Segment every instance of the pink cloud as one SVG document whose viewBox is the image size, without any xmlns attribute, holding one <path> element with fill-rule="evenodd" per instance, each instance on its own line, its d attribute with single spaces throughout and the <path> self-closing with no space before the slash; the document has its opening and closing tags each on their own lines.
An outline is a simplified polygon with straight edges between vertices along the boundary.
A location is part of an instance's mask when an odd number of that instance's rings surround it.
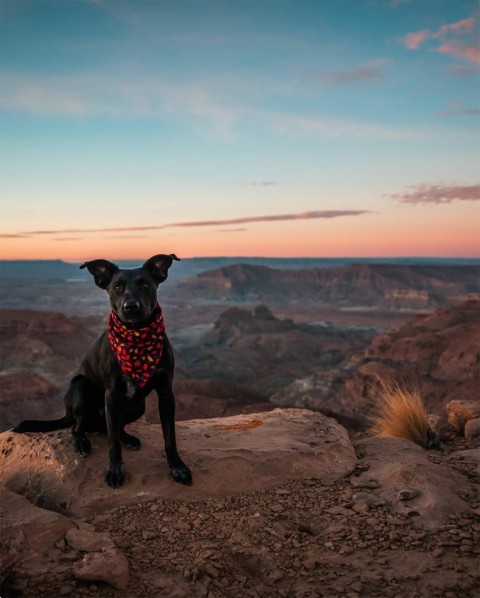
<svg viewBox="0 0 480 598">
<path fill-rule="evenodd" d="M 421 44 L 432 36 L 432 32 L 427 29 L 416 32 L 407 34 L 404 38 L 404 42 L 405 46 L 409 49 L 417 49 Z"/>
<path fill-rule="evenodd" d="M 433 35 L 434 38 L 440 38 L 447 34 L 449 31 L 453 31 L 466 34 L 470 33 L 473 29 L 475 24 L 475 18 L 471 17 L 471 18 L 461 20 L 455 23 L 443 25 Z"/>
<path fill-rule="evenodd" d="M 208 220 L 179 222 L 161 225 L 135 226 L 121 227 L 82 229 L 38 230 L 15 233 L 15 236 L 34 235 L 70 234 L 87 233 L 136 232 L 140 232 L 182 227 L 200 227 L 219 226 L 254 223 L 261 222 L 271 222 L 297 220 L 322 219 L 327 219 L 350 216 L 357 216 L 372 213 L 367 210 L 324 210 L 320 211 L 312 211 L 300 213 L 265 215 L 216 220 Z M 12 234 L 0 234 L 0 238 L 9 238 L 13 236 Z"/>
<path fill-rule="evenodd" d="M 432 203 L 436 204 L 447 203 L 454 201 L 476 201 L 480 200 L 480 184 L 466 185 L 421 184 L 408 187 L 408 190 L 398 194 L 393 194 L 388 196 L 400 202 L 412 205 Z"/>
<path fill-rule="evenodd" d="M 463 19 L 456 22 L 442 25 L 435 31 L 428 29 L 424 29 L 419 31 L 406 34 L 403 39 L 404 46 L 411 50 L 417 50 L 425 41 L 433 39 L 441 40 L 441 45 L 435 51 L 440 53 L 449 54 L 462 57 L 467 59 L 474 63 L 480 63 L 480 50 L 478 44 L 474 43 L 464 44 L 457 41 L 445 38 L 450 35 L 469 35 L 473 32 L 476 20 L 473 16 L 472 18 Z"/>
<path fill-rule="evenodd" d="M 474 44 L 470 45 L 462 44 L 458 42 L 454 41 L 443 42 L 440 47 L 435 50 L 439 53 L 450 54 L 468 59 L 471 62 L 475 64 L 480 64 L 480 47 Z"/>
</svg>

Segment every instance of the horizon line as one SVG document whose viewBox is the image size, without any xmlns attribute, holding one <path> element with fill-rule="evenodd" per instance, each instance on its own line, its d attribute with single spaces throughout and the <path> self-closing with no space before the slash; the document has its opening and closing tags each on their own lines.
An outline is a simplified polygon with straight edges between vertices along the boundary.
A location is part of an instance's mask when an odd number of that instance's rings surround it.
<svg viewBox="0 0 480 598">
<path fill-rule="evenodd" d="M 200 259 L 229 259 L 238 260 L 243 259 L 290 260 L 317 260 L 321 259 L 340 260 L 350 259 L 355 260 L 373 259 L 390 260 L 396 260 L 400 259 L 411 260 L 420 259 L 443 260 L 480 260 L 480 254 L 476 256 L 467 256 L 445 255 L 441 256 L 429 255 L 417 255 L 413 256 L 405 255 L 386 256 L 376 255 L 351 256 L 347 255 L 331 256 L 273 256 L 251 255 L 241 255 L 229 256 L 225 255 L 205 256 L 192 256 L 180 258 L 181 261 Z M 84 261 L 82 257 L 78 260 L 66 260 L 62 258 L 0 258 L 0 262 L 60 262 L 75 265 Z M 132 262 L 141 261 L 149 258 L 135 258 L 112 258 L 107 261 Z"/>
</svg>

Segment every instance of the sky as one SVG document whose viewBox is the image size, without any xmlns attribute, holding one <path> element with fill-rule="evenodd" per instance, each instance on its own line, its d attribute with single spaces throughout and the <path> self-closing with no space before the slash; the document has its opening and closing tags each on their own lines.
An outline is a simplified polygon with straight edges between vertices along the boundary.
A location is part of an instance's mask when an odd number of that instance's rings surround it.
<svg viewBox="0 0 480 598">
<path fill-rule="evenodd" d="M 324 257 L 416 256 L 471 257 L 480 256 L 480 78 L 479 11 L 477 1 L 461 0 L 204 1 L 0 0 L 0 257 L 4 259 L 143 259 L 158 253 L 176 253 L 179 257 L 214 256 Z"/>
</svg>

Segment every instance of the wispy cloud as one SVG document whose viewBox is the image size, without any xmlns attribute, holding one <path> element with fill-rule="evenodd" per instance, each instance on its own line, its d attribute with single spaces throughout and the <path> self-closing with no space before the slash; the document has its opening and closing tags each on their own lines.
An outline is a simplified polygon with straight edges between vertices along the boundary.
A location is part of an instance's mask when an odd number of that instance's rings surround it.
<svg viewBox="0 0 480 598">
<path fill-rule="evenodd" d="M 264 108 L 264 100 L 272 96 L 287 95 L 292 91 L 259 81 L 245 85 L 242 77 L 237 81 L 231 77 L 213 77 L 203 81 L 170 81 L 155 77 L 130 74 L 101 76 L 96 74 L 35 76 L 21 74 L 3 73 L 0 97 L 0 106 L 4 109 L 55 117 L 91 118 L 104 117 L 123 119 L 130 118 L 147 118 L 180 124 L 203 136 L 229 140 L 239 129 L 240 125 L 254 126 L 269 133 L 281 133 L 296 137 L 310 136 L 385 139 L 418 138 L 419 132 L 389 126 L 385 124 L 352 119 L 344 119 L 321 114 L 306 116 L 299 112 L 272 110 Z M 330 74 L 340 80 L 375 77 L 380 65 L 369 65 L 364 71 Z"/>
<path fill-rule="evenodd" d="M 403 193 L 393 194 L 386 196 L 403 203 L 412 205 L 423 204 L 437 204 L 450 203 L 454 201 L 476 201 L 480 200 L 480 184 L 466 185 L 425 184 L 420 184 L 409 186 Z"/>
<path fill-rule="evenodd" d="M 357 139 L 387 139 L 394 140 L 417 139 L 422 137 L 423 133 L 419 130 L 400 128 L 372 122 L 365 122 L 343 119 L 308 116 L 270 112 L 266 112 L 263 117 L 264 121 L 268 121 L 275 132 L 283 134 L 293 135 L 297 137 L 327 137 L 331 138 L 346 137 Z"/>
<path fill-rule="evenodd" d="M 294 214 L 281 214 L 247 217 L 232 219 L 203 221 L 184 222 L 166 225 L 163 228 L 176 227 L 184 227 L 213 226 L 235 224 L 242 224 L 264 222 L 270 222 L 296 220 L 321 219 L 327 219 L 348 216 L 355 216 L 364 214 L 370 212 L 363 210 L 325 210 L 321 211 L 312 211 Z"/>
<path fill-rule="evenodd" d="M 472 18 L 463 19 L 454 23 L 444 24 L 435 31 L 428 29 L 424 29 L 417 32 L 409 33 L 404 37 L 404 43 L 407 48 L 412 49 L 418 49 L 426 40 L 433 39 L 440 39 L 452 32 L 459 34 L 468 34 L 472 32 L 475 24 L 475 17 L 470 17 Z"/>
<path fill-rule="evenodd" d="M 219 226 L 265 222 L 272 222 L 298 220 L 321 219 L 327 219 L 351 216 L 356 216 L 371 213 L 369 210 L 324 210 L 320 211 L 310 211 L 301 213 L 287 214 L 280 214 L 244 217 L 231 219 L 191 221 L 173 223 L 162 225 L 136 226 L 103 228 L 81 229 L 39 230 L 26 231 L 17 233 L 17 236 L 30 236 L 59 234 L 98 233 L 123 232 L 134 232 L 160 230 L 171 228 L 182 228 Z M 0 238 L 10 237 L 12 235 L 0 235 Z"/>
<path fill-rule="evenodd" d="M 163 120 L 172 118 L 184 122 L 187 117 L 197 125 L 206 124 L 212 132 L 223 135 L 229 133 L 239 116 L 239 111 L 234 102 L 227 102 L 221 92 L 222 81 L 206 83 L 194 81 L 176 82 L 164 80 L 157 77 L 141 76 L 131 73 L 120 76 L 91 74 L 73 75 L 28 76 L 16 73 L 2 73 L 1 108 L 20 111 L 38 115 L 83 118 L 99 117 L 128 118 L 139 118 L 146 117 Z"/>
<path fill-rule="evenodd" d="M 362 83 L 378 83 L 385 79 L 383 68 L 387 61 L 384 59 L 377 59 L 351 69 L 327 72 L 321 73 L 315 76 L 315 80 L 328 85 L 345 86 Z"/>
<path fill-rule="evenodd" d="M 440 40 L 440 45 L 432 50 L 439 53 L 452 55 L 466 59 L 475 64 L 480 64 L 480 50 L 477 40 L 472 38 L 471 34 L 475 31 L 476 17 L 471 17 L 452 23 L 448 23 L 441 26 L 436 30 L 424 29 L 414 32 L 406 34 L 403 39 L 404 46 L 411 50 L 418 50 L 427 40 Z M 460 42 L 456 39 L 451 39 L 451 36 L 470 36 L 471 42 L 467 43 Z"/>
<path fill-rule="evenodd" d="M 480 64 L 480 46 L 475 44 L 463 44 L 459 42 L 455 41 L 447 41 L 449 42 L 442 43 L 435 51 L 439 53 L 448 54 L 464 58 L 475 64 Z"/>
<path fill-rule="evenodd" d="M 463 108 L 465 109 L 452 109 L 441 112 L 436 115 L 443 118 L 455 116 L 480 116 L 480 109 L 472 108 L 474 109 Z"/>
<path fill-rule="evenodd" d="M 404 38 L 404 45 L 409 49 L 413 50 L 419 48 L 422 43 L 431 38 L 432 33 L 429 29 L 425 29 L 420 31 L 407 34 Z"/>
</svg>

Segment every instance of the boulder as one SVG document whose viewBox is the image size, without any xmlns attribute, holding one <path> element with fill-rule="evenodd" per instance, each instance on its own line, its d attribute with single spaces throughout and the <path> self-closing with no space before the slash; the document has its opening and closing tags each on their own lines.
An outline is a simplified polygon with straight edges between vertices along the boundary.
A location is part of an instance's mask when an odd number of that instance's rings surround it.
<svg viewBox="0 0 480 598">
<path fill-rule="evenodd" d="M 468 479 L 452 468 L 431 462 L 427 452 L 409 440 L 395 438 L 372 438 L 356 442 L 357 453 L 361 459 L 361 465 L 369 467 L 367 471 L 361 474 L 358 479 L 370 482 L 375 479 L 379 486 L 371 492 L 384 499 L 394 511 L 413 518 L 416 523 L 423 527 L 434 528 L 443 523 L 453 514 L 471 513 L 472 509 L 462 497 L 474 493 L 475 489 Z"/>
<path fill-rule="evenodd" d="M 468 420 L 465 425 L 465 431 L 464 429 L 465 438 L 469 440 L 480 437 L 480 417 Z"/>
<path fill-rule="evenodd" d="M 104 475 L 108 462 L 107 438 L 103 435 L 91 433 L 92 455 L 83 459 L 72 450 L 69 430 L 46 434 L 15 434 L 8 432 L 0 435 L 0 452 L 8 446 L 8 453 L 0 463 L 0 482 L 32 502 L 41 501 L 47 508 L 82 517 L 114 508 L 157 498 L 173 498 L 185 501 L 224 496 L 255 489 L 270 488 L 292 479 L 319 478 L 332 481 L 343 478 L 354 469 L 356 462 L 355 452 L 345 429 L 337 422 L 318 413 L 296 409 L 275 409 L 275 411 L 204 420 L 194 420 L 177 423 L 177 437 L 180 454 L 193 471 L 193 485 L 188 487 L 175 483 L 170 476 L 164 453 L 163 437 L 160 425 L 137 422 L 128 427 L 128 431 L 141 438 L 142 450 L 133 452 L 123 449 L 123 457 L 127 474 L 125 485 L 114 491 L 104 483 Z"/>
<path fill-rule="evenodd" d="M 464 433 L 466 422 L 473 419 L 480 417 L 480 401 L 475 401 L 453 400 L 446 405 L 446 409 L 449 423 L 461 433 Z"/>
<path fill-rule="evenodd" d="M 37 507 L 25 497 L 0 487 L 0 519 L 2 523 L 0 546 L 3 556 L 11 556 L 18 574 L 26 576 L 41 575 L 52 569 L 51 562 L 57 552 L 55 545 L 62 540 L 66 532 L 76 526 L 73 522 L 62 514 L 49 510 Z"/>
<path fill-rule="evenodd" d="M 86 554 L 80 562 L 76 563 L 73 568 L 74 577 L 83 581 L 101 581 L 106 583 L 118 590 L 122 590 L 128 585 L 129 579 L 129 566 L 128 561 L 124 555 L 115 547 L 106 548 L 101 552 L 95 552 Z"/>
<path fill-rule="evenodd" d="M 102 550 L 105 548 L 109 548 L 114 547 L 114 543 L 108 534 L 101 533 L 80 529 L 72 528 L 67 531 L 65 538 L 66 542 L 75 550 L 86 552 L 97 552 Z"/>
</svg>

